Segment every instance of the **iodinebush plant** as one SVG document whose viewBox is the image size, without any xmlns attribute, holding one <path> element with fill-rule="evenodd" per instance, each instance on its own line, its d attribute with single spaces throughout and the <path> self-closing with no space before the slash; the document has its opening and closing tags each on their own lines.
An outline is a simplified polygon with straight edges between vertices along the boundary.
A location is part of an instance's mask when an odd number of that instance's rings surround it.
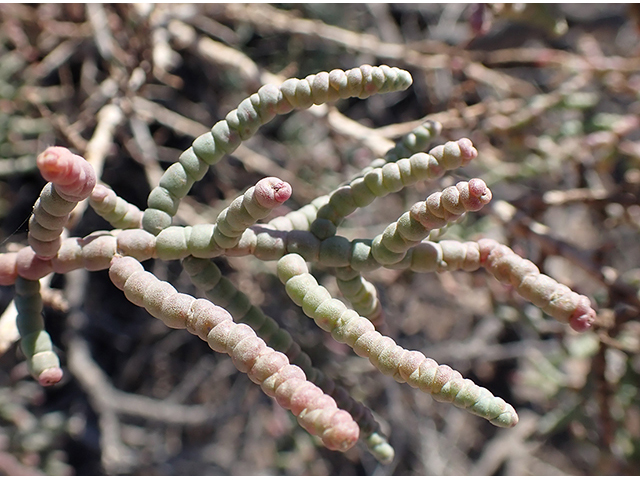
<svg viewBox="0 0 640 480">
<path fill-rule="evenodd" d="M 350 240 L 336 234 L 343 219 L 377 199 L 466 165 L 479 154 L 469 139 L 452 141 L 423 152 L 441 127 L 429 121 L 401 139 L 395 147 L 348 182 L 302 208 L 258 225 L 291 196 L 291 185 L 275 177 L 264 178 L 233 201 L 218 216 L 215 224 L 171 225 L 181 201 L 210 168 L 278 114 L 348 97 L 365 98 L 373 94 L 404 90 L 413 82 L 408 72 L 387 66 L 364 66 L 347 71 L 335 70 L 260 88 L 191 145 L 165 173 L 150 195 L 144 213 L 99 183 L 89 163 L 62 147 L 51 147 L 38 157 L 38 167 L 49 182 L 36 202 L 30 224 L 29 245 L 14 253 L 0 254 L 0 285 L 16 285 L 17 320 L 22 348 L 33 376 L 46 386 L 60 380 L 62 372 L 42 319 L 38 280 L 51 272 L 65 273 L 75 269 L 108 270 L 111 279 L 132 303 L 142 307 L 169 327 L 185 329 L 208 343 L 214 351 L 228 354 L 236 367 L 297 418 L 302 426 L 331 449 L 346 451 L 360 438 L 381 463 L 391 462 L 394 452 L 371 411 L 312 365 L 309 357 L 275 319 L 267 316 L 227 279 L 211 260 L 216 257 L 252 255 L 264 261 L 277 261 L 277 273 L 292 301 L 338 342 L 345 343 L 384 374 L 484 418 L 501 428 L 515 425 L 519 419 L 513 407 L 449 367 L 425 356 L 422 352 L 407 350 L 375 329 L 382 320 L 382 307 L 374 287 L 361 274 L 380 268 L 403 269 L 418 272 L 473 271 L 482 267 L 547 313 L 578 331 L 588 329 L 596 317 L 588 299 L 541 273 L 535 265 L 492 239 L 466 242 L 435 240 L 433 234 L 470 212 L 478 211 L 491 200 L 492 192 L 480 178 L 461 181 L 418 202 L 373 238 Z M 195 285 L 205 293 L 207 300 L 182 293 L 144 269 L 140 262 L 152 258 L 163 260 L 180 259 Z M 96 232 L 85 237 L 62 239 L 63 230 L 76 203 L 87 199 L 96 212 L 112 224 L 115 230 Z M 352 308 L 333 296 L 310 274 L 307 262 L 334 272 L 341 292 Z"/>
</svg>

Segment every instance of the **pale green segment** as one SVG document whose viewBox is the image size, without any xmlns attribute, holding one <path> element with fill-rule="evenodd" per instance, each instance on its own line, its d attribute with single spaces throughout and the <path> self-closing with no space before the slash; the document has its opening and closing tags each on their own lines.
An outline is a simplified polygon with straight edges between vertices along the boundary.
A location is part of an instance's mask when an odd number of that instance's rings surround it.
<svg viewBox="0 0 640 480">
<path fill-rule="evenodd" d="M 394 448 L 389 445 L 388 440 L 376 432 L 367 437 L 365 441 L 369 450 L 379 462 L 385 465 L 389 464 L 393 461 L 395 454 Z"/>
<path fill-rule="evenodd" d="M 316 287 L 307 289 L 302 300 L 302 305 L 303 311 L 308 317 L 313 318 L 316 311 L 324 302 L 331 300 L 331 296 L 325 288 L 316 285 Z M 308 284 L 313 284 L 315 281 L 311 275 L 307 273 L 299 276 L 309 279 L 307 281 Z M 296 276 L 287 283 L 288 286 L 290 282 L 292 285 L 296 285 Z"/>
<path fill-rule="evenodd" d="M 317 282 L 313 276 L 307 273 L 293 277 L 286 281 L 285 288 L 287 293 L 294 303 L 299 306 L 303 306 L 303 300 L 305 296 L 310 290 L 318 285 Z"/>
<path fill-rule="evenodd" d="M 449 240 L 438 242 L 423 241 L 403 252 L 392 252 L 383 243 L 384 234 L 377 237 L 372 241 L 358 239 L 351 241 L 343 237 L 336 236 L 320 241 L 310 232 L 296 230 L 287 232 L 258 227 L 251 227 L 244 232 L 237 246 L 226 251 L 218 246 L 213 236 L 214 226 L 204 224 L 191 227 L 180 227 L 174 226 L 167 228 L 156 237 L 156 254 L 159 259 L 179 259 L 191 255 L 200 258 L 211 258 L 224 253 L 238 256 L 252 254 L 264 260 L 278 260 L 290 253 L 296 253 L 302 256 L 305 260 L 327 266 L 351 268 L 355 274 L 374 270 L 383 266 L 394 269 L 407 268 L 417 272 L 453 271 L 460 269 L 472 272 L 480 267 L 480 260 L 477 242 L 469 242 L 463 243 Z M 540 287 L 536 285 L 528 286 L 525 281 L 523 289 L 529 288 L 529 295 L 538 295 L 535 291 Z M 397 244 L 404 247 L 412 242 L 401 240 Z M 404 214 L 399 221 L 398 228 L 405 217 Z M 391 235 L 393 229 L 384 231 Z M 544 298 L 550 302 L 553 298 Z"/>
<path fill-rule="evenodd" d="M 372 320 L 370 316 L 380 308 L 380 304 L 375 286 L 360 275 L 356 275 L 353 279 L 347 280 L 337 279 L 337 284 L 343 296 L 350 302 L 353 307 L 359 314 Z"/>
<path fill-rule="evenodd" d="M 156 235 L 164 229 L 170 226 L 172 222 L 172 216 L 168 213 L 160 209 L 148 207 L 143 213 L 142 226 L 148 232 Z"/>
<path fill-rule="evenodd" d="M 247 192 L 233 200 L 230 205 L 219 214 L 215 225 L 202 224 L 191 227 L 166 226 L 157 234 L 156 243 L 156 250 L 158 258 L 165 260 L 178 259 L 191 255 L 201 258 L 210 258 L 222 254 L 225 249 L 233 249 L 240 243 L 247 228 L 266 216 L 272 209 L 266 208 L 259 204 L 257 198 L 254 194 L 256 187 L 251 187 Z M 260 249 L 264 250 L 273 247 L 273 251 L 264 253 L 265 257 L 277 253 L 278 242 L 284 246 L 284 242 L 262 235 L 263 244 L 258 246 L 257 239 L 253 251 L 254 255 L 260 255 Z"/>
<path fill-rule="evenodd" d="M 32 357 L 26 359 L 29 370 L 33 377 L 37 379 L 44 371 L 53 368 L 60 368 L 60 361 L 57 355 L 52 351 L 45 351 L 34 354 Z"/>
<path fill-rule="evenodd" d="M 49 182 L 45 186 L 41 192 L 38 201 L 46 212 L 57 217 L 67 216 L 76 206 L 77 202 L 71 202 L 64 199 L 58 194 L 53 183 Z"/>
<path fill-rule="evenodd" d="M 112 192 L 114 195 L 109 195 L 101 202 L 96 202 L 93 198 L 89 200 L 90 204 L 95 211 L 115 228 L 120 229 L 127 229 L 138 228 L 140 219 L 142 212 L 134 205 L 126 201 Z"/>
<path fill-rule="evenodd" d="M 55 185 L 50 182 L 43 189 L 39 197 L 34 206 L 33 213 L 30 218 L 29 225 L 28 242 L 35 253 L 45 259 L 50 259 L 54 257 L 59 249 L 61 241 L 60 236 L 69 213 L 74 209 L 78 202 L 71 202 L 64 199 L 57 193 Z M 51 224 L 53 218 L 57 217 L 60 219 L 53 222 L 60 226 L 50 229 L 41 223 L 41 216 L 44 223 Z"/>
<path fill-rule="evenodd" d="M 166 260 L 171 260 L 183 258 L 188 253 L 188 233 L 191 229 L 191 227 L 184 227 L 172 226 L 164 229 L 159 233 L 156 239 L 156 254 L 159 259 Z"/>
<path fill-rule="evenodd" d="M 37 219 L 36 215 L 32 215 L 29 221 L 29 236 L 41 242 L 51 242 L 55 240 L 60 237 L 63 231 L 63 227 L 58 228 L 54 229 L 49 229 L 44 227 L 39 223 L 39 219 Z"/>
<path fill-rule="evenodd" d="M 185 197 L 195 182 L 195 180 L 189 176 L 184 166 L 180 162 L 176 162 L 166 170 L 160 180 L 159 186 L 164 188 L 175 198 L 181 198 Z"/>
<path fill-rule="evenodd" d="M 67 215 L 60 216 L 56 216 L 49 213 L 44 209 L 39 197 L 34 205 L 34 209 L 33 214 L 37 219 L 37 223 L 44 228 L 53 230 L 54 229 L 63 228 L 66 224 L 68 220 Z"/>
<path fill-rule="evenodd" d="M 148 200 L 148 204 L 149 208 L 157 209 L 167 213 L 172 217 L 176 214 L 179 205 L 180 199 L 172 195 L 166 188 L 158 186 L 153 189 L 150 194 Z"/>
<path fill-rule="evenodd" d="M 21 337 L 21 348 L 27 360 L 29 370 L 33 377 L 38 379 L 41 373 L 50 368 L 58 368 L 60 364 L 58 357 L 54 352 L 50 337 L 44 329 L 44 320 L 42 316 L 42 300 L 40 292 L 40 282 L 36 280 L 28 280 L 18 276 L 15 283 L 15 304 L 17 312 L 16 324 Z"/>
<path fill-rule="evenodd" d="M 391 162 L 401 158 L 408 157 L 419 152 L 425 151 L 429 144 L 435 137 L 439 135 L 442 129 L 442 125 L 438 122 L 432 121 L 428 121 L 417 127 L 408 134 L 402 137 L 396 144 L 397 145 L 385 154 L 385 160 Z"/>
<path fill-rule="evenodd" d="M 21 339 L 21 348 L 24 354 L 27 358 L 32 357 L 34 354 L 52 350 L 53 346 L 49 335 L 45 330 L 40 330 L 24 336 Z"/>
</svg>

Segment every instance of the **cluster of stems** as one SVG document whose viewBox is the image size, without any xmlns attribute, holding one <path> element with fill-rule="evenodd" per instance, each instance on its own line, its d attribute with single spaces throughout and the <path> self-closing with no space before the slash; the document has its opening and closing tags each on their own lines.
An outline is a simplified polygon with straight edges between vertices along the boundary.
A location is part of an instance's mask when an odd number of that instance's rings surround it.
<svg viewBox="0 0 640 480">
<path fill-rule="evenodd" d="M 411 83 L 409 72 L 385 66 L 364 66 L 347 71 L 335 70 L 262 87 L 199 138 L 164 172 L 158 186 L 151 191 L 144 213 L 118 196 L 112 189 L 96 183 L 96 175 L 86 160 L 62 147 L 51 147 L 38 157 L 38 166 L 48 182 L 37 200 L 29 224 L 29 245 L 16 252 L 0 254 L 0 285 L 15 285 L 18 331 L 31 374 L 44 386 L 59 381 L 63 371 L 44 326 L 38 280 L 51 272 L 65 273 L 82 268 L 90 271 L 109 270 L 110 278 L 132 303 L 142 307 L 171 328 L 183 328 L 206 341 L 214 351 L 230 355 L 235 366 L 296 417 L 302 426 L 331 449 L 345 451 L 360 437 L 380 462 L 389 463 L 395 453 L 369 410 L 316 368 L 292 337 L 224 277 L 211 259 L 220 256 L 253 256 L 264 261 L 278 261 L 278 275 L 292 301 L 338 342 L 344 343 L 386 375 L 432 395 L 438 401 L 449 402 L 502 427 L 514 426 L 518 419 L 515 409 L 446 365 L 440 365 L 420 352 L 406 350 L 375 329 L 384 311 L 375 288 L 362 274 L 379 268 L 402 269 L 418 272 L 473 271 L 482 267 L 548 314 L 582 332 L 596 319 L 588 299 L 541 273 L 536 266 L 493 240 L 461 242 L 451 240 L 431 241 L 431 234 L 489 203 L 492 193 L 481 179 L 461 181 L 418 202 L 372 239 L 348 239 L 336 234 L 345 218 L 377 199 L 424 181 L 434 180 L 471 162 L 478 153 L 470 140 L 464 138 L 425 150 L 442 127 L 429 121 L 404 137 L 388 153 L 345 184 L 297 210 L 258 225 L 291 197 L 291 185 L 275 177 L 265 178 L 234 200 L 219 214 L 214 224 L 171 225 L 179 204 L 195 183 L 203 178 L 209 167 L 230 153 L 276 115 L 335 100 L 406 89 Z M 183 261 L 183 266 L 207 300 L 182 293 L 143 269 L 140 262 L 151 258 Z M 86 198 L 94 210 L 112 225 L 115 230 L 95 232 L 83 238 L 62 238 L 71 211 Z M 353 309 L 329 294 L 309 272 L 306 262 L 334 271 L 341 291 Z"/>
<path fill-rule="evenodd" d="M 495 397 L 487 390 L 477 386 L 470 380 L 464 379 L 460 373 L 445 365 L 439 365 L 432 359 L 425 357 L 421 352 L 405 350 L 392 339 L 379 333 L 368 319 L 348 308 L 339 300 L 333 298 L 326 288 L 320 286 L 310 273 L 304 259 L 296 254 L 289 254 L 278 261 L 278 276 L 285 286 L 288 295 L 297 305 L 301 306 L 305 314 L 313 319 L 319 327 L 330 333 L 335 340 L 349 345 L 357 355 L 368 358 L 373 366 L 386 375 L 432 395 L 438 401 L 449 402 L 474 414 L 485 418 L 495 425 L 509 428 L 517 423 L 518 417 L 514 409 L 502 399 Z"/>
<path fill-rule="evenodd" d="M 272 348 L 285 354 L 291 363 L 300 367 L 310 381 L 321 388 L 324 392 L 334 398 L 339 407 L 349 412 L 358 424 L 361 436 L 371 446 L 370 450 L 381 463 L 386 464 L 393 460 L 394 453 L 379 425 L 368 408 L 351 397 L 346 391 L 313 366 L 310 358 L 293 339 L 287 331 L 281 328 L 275 320 L 268 316 L 258 307 L 252 305 L 246 295 L 235 288 L 233 284 L 223 276 L 218 267 L 209 260 L 186 257 L 182 263 L 194 284 L 203 291 L 206 297 L 217 305 L 225 308 L 237 323 L 247 324 Z"/>
<path fill-rule="evenodd" d="M 352 447 L 359 437 L 359 428 L 348 412 L 338 408 L 334 400 L 307 379 L 302 369 L 289 363 L 287 356 L 272 349 L 248 325 L 235 323 L 228 311 L 203 299 L 197 299 L 189 295 L 177 292 L 171 284 L 159 280 L 152 274 L 146 271 L 138 261 L 131 257 L 115 256 L 111 262 L 109 274 L 113 284 L 124 291 L 126 298 L 134 304 L 145 308 L 150 314 L 164 322 L 170 328 L 185 328 L 191 333 L 206 341 L 214 351 L 228 354 L 238 370 L 244 373 L 268 395 L 276 399 L 279 405 L 290 410 L 297 418 L 300 425 L 312 434 L 320 437 L 327 448 L 344 452 Z"/>
<path fill-rule="evenodd" d="M 262 87 L 254 94 L 244 100 L 222 120 L 215 124 L 209 132 L 198 137 L 189 149 L 181 155 L 179 161 L 170 167 L 161 178 L 159 186 L 153 189 L 148 200 L 148 208 L 143 215 L 143 227 L 148 231 L 155 234 L 170 226 L 172 218 L 176 213 L 180 201 L 188 192 L 194 183 L 202 179 L 209 167 L 222 159 L 224 155 L 234 152 L 241 142 L 253 136 L 259 127 L 271 120 L 278 114 L 285 114 L 297 109 L 305 109 L 314 104 L 318 105 L 328 102 L 351 97 L 366 98 L 374 94 L 408 89 L 412 82 L 411 76 L 406 71 L 386 66 L 372 67 L 367 64 L 347 71 L 337 70 L 310 75 L 303 79 L 288 79 L 279 87 L 270 84 Z"/>
</svg>

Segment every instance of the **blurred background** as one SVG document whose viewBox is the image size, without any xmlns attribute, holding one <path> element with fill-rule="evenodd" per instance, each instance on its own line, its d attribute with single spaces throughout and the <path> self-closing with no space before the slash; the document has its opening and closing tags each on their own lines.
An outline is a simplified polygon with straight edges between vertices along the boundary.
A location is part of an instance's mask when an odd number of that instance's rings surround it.
<svg viewBox="0 0 640 480">
<path fill-rule="evenodd" d="M 468 136 L 480 152 L 472 164 L 445 177 L 378 200 L 346 220 L 338 232 L 349 238 L 373 238 L 418 200 L 459 180 L 480 177 L 493 189 L 493 203 L 446 231 L 444 238 L 467 240 L 489 237 L 505 243 L 549 275 L 592 299 L 599 315 L 592 331 L 576 335 L 482 271 L 426 274 L 379 269 L 366 277 L 377 286 L 387 319 L 386 330 L 399 343 L 453 367 L 513 405 L 521 416 L 518 426 L 507 431 L 386 377 L 318 329 L 286 296 L 274 273 L 276 264 L 251 258 L 223 258 L 215 261 L 239 289 L 290 332 L 319 368 L 373 410 L 396 451 L 394 463 L 382 467 L 361 445 L 344 454 L 326 450 L 231 363 L 185 331 L 172 331 L 126 300 L 102 272 L 47 277 L 45 320 L 66 374 L 60 385 L 45 389 L 29 377 L 22 354 L 0 319 L 0 471 L 5 474 L 284 475 L 624 475 L 640 474 L 640 247 L 640 11 L 636 5 L 596 4 L 255 4 L 251 5 L 5 4 L 0 6 L 0 228 L 3 252 L 26 244 L 26 222 L 44 182 L 35 168 L 36 155 L 50 145 L 63 145 L 93 161 L 102 180 L 130 202 L 144 209 L 150 188 L 189 144 L 263 84 L 338 68 L 385 64 L 410 70 L 415 83 L 408 90 L 363 100 L 353 99 L 276 118 L 206 175 L 182 204 L 176 220 L 182 224 L 211 222 L 230 201 L 264 176 L 277 176 L 293 184 L 293 197 L 277 214 L 282 215 L 326 194 L 386 152 L 394 141 L 429 119 L 444 126 L 435 144 Z M 145 266 L 183 292 L 198 294 L 177 262 L 147 262 Z M 75 217 L 69 233 L 78 237 L 110 226 L 89 209 Z M 334 294 L 338 290 L 330 271 L 313 272 Z M 0 287 L 0 308 L 10 307 L 14 287 Z"/>
</svg>

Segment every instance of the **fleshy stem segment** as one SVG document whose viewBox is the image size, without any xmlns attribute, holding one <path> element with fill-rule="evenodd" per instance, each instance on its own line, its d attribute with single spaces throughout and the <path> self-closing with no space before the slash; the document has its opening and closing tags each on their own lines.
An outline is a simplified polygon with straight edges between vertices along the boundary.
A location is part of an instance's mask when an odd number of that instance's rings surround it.
<svg viewBox="0 0 640 480">
<path fill-rule="evenodd" d="M 21 337 L 20 346 L 27 360 L 28 369 L 31 374 L 41 385 L 46 386 L 54 385 L 60 381 L 63 375 L 58 356 L 54 351 L 50 336 L 45 330 L 44 320 L 42 314 L 43 303 L 40 293 L 40 284 L 38 280 L 28 280 L 17 276 L 15 283 L 15 302 L 17 313 L 16 324 Z"/>
<path fill-rule="evenodd" d="M 575 292 L 540 272 L 535 264 L 519 256 L 507 247 L 489 239 L 482 239 L 477 242 L 463 242 L 444 240 L 438 242 L 424 241 L 409 249 L 401 261 L 385 267 L 393 269 L 405 269 L 417 272 L 474 271 L 483 267 L 501 282 L 513 286 L 518 293 L 551 316 L 578 331 L 583 331 L 593 324 L 596 314 L 588 298 Z M 96 232 L 84 238 L 67 238 L 52 260 L 40 260 L 29 246 L 15 253 L 0 254 L 0 285 L 12 285 L 20 278 L 36 280 L 52 272 L 65 273 L 80 268 L 95 271 L 106 269 L 117 252 L 135 257 L 141 261 L 151 258 L 165 258 L 158 253 L 167 249 L 166 245 L 159 249 L 158 244 L 161 239 L 141 230 L 133 229 L 117 232 Z M 333 237 L 322 242 L 309 232 L 282 232 L 254 227 L 245 231 L 243 239 L 237 247 L 224 253 L 231 254 L 252 254 L 268 260 L 277 260 L 289 253 L 302 253 L 307 261 L 326 262 L 359 272 L 373 270 L 382 266 L 373 257 L 370 244 L 353 242 L 341 237 Z M 190 254 L 183 244 L 179 249 L 171 251 L 171 258 L 184 258 Z M 172 227 L 176 233 L 183 232 L 179 227 Z"/>
<path fill-rule="evenodd" d="M 439 365 L 432 359 L 425 357 L 421 352 L 405 350 L 391 338 L 380 334 L 369 320 L 346 307 L 341 301 L 334 299 L 326 289 L 318 284 L 314 277 L 310 274 L 303 258 L 295 253 L 283 257 L 278 263 L 278 275 L 290 298 L 321 328 L 330 333 L 337 342 L 349 344 L 357 355 L 368 358 L 372 365 L 384 374 L 390 376 L 400 383 L 407 383 L 413 387 L 430 394 L 438 401 L 451 403 L 472 413 L 488 420 L 498 427 L 513 427 L 518 421 L 518 417 L 513 407 L 484 388 L 477 386 L 470 380 L 464 379 L 460 373 L 445 365 Z"/>
<path fill-rule="evenodd" d="M 104 185 L 98 183 L 95 187 L 90 196 L 90 204 L 94 211 L 117 229 L 133 229 L 141 227 L 142 213 L 136 206 L 131 204 L 120 197 L 112 190 Z"/>
<path fill-rule="evenodd" d="M 247 228 L 266 216 L 274 209 L 286 201 L 291 196 L 291 188 L 289 184 L 275 177 L 268 177 L 261 180 L 254 186 L 248 189 L 243 195 L 238 197 L 218 215 L 216 224 L 202 224 L 191 227 L 168 227 L 158 234 L 157 249 L 160 256 L 165 259 L 174 259 L 185 258 L 181 253 L 187 247 L 191 255 L 201 258 L 209 258 L 223 254 L 226 250 L 236 247 Z"/>
<path fill-rule="evenodd" d="M 366 98 L 374 94 L 403 90 L 413 83 L 410 74 L 406 71 L 384 65 L 376 67 L 364 65 L 347 71 L 337 70 L 310 75 L 303 79 L 288 79 L 281 86 L 265 85 L 248 98 L 244 100 L 222 120 L 216 123 L 210 131 L 195 139 L 191 147 L 180 156 L 179 161 L 168 168 L 162 176 L 158 187 L 154 188 L 148 197 L 148 207 L 143 216 L 143 228 L 155 235 L 171 225 L 172 217 L 176 214 L 179 203 L 187 194 L 195 182 L 202 179 L 210 166 L 216 164 L 224 155 L 234 152 L 241 142 L 253 136 L 259 127 L 270 121 L 278 114 L 285 114 L 297 109 L 304 109 L 328 102 L 351 97 Z"/>
<path fill-rule="evenodd" d="M 422 124 L 415 128 L 409 133 L 400 138 L 396 143 L 396 145 L 385 154 L 384 159 L 387 162 L 393 162 L 410 156 L 416 153 L 425 151 L 429 145 L 442 131 L 442 123 L 431 120 L 427 120 Z"/>
<path fill-rule="evenodd" d="M 235 324 L 229 312 L 205 299 L 197 299 L 189 295 L 180 293 L 169 283 L 161 281 L 145 270 L 139 262 L 131 257 L 115 256 L 108 272 L 115 286 L 123 290 L 127 299 L 137 306 L 143 307 L 153 316 L 161 320 L 170 328 L 183 328 L 205 340 L 214 351 L 228 354 L 237 368 L 244 373 L 268 395 L 276 399 L 279 405 L 291 411 L 297 418 L 300 425 L 313 435 L 319 436 L 326 447 L 333 450 L 346 451 L 355 444 L 359 436 L 359 428 L 349 413 L 338 408 L 336 402 L 308 380 L 301 368 L 290 364 L 287 356 L 272 349 L 246 324 Z"/>
<path fill-rule="evenodd" d="M 384 158 L 377 159 L 348 182 L 330 194 L 319 197 L 304 207 L 272 220 L 268 224 L 279 230 L 287 231 L 292 230 L 309 230 L 311 225 L 317 218 L 317 210 L 324 209 L 326 218 L 335 217 L 334 223 L 337 228 L 341 220 L 337 215 L 335 208 L 328 205 L 333 195 L 343 196 L 345 187 L 352 188 L 352 184 L 360 182 L 364 176 L 376 169 L 380 171 L 381 175 L 395 173 L 392 169 L 390 173 L 388 167 L 386 171 L 381 170 L 385 164 L 400 161 L 405 162 L 404 168 L 404 186 L 408 186 L 412 182 L 407 176 L 406 160 L 408 160 L 412 171 L 408 177 L 414 177 L 416 181 L 428 179 L 438 178 L 444 174 L 445 170 L 442 166 L 438 167 L 438 158 L 434 157 L 432 153 L 440 153 L 440 149 L 433 150 L 428 154 L 424 154 L 423 151 L 434 136 L 438 135 L 442 128 L 441 123 L 428 121 L 403 137 L 397 142 L 396 146 L 388 151 Z M 429 158 L 424 155 L 429 155 L 435 158 L 435 163 Z M 371 189 L 371 193 L 378 192 L 379 188 Z M 421 154 L 419 158 L 412 158 L 416 154 Z M 340 202 L 338 197 L 333 203 Z M 427 170 L 421 174 L 420 170 Z M 379 176 L 378 172 L 373 175 Z"/>
<path fill-rule="evenodd" d="M 469 139 L 463 138 L 455 142 L 451 141 L 433 148 L 429 153 L 416 153 L 411 156 L 373 168 L 368 169 L 362 176 L 357 177 L 347 184 L 340 187 L 327 196 L 320 197 L 310 204 L 299 210 L 273 220 L 269 224 L 282 231 L 297 230 L 309 230 L 322 240 L 335 234 L 339 225 L 345 217 L 351 214 L 358 208 L 366 207 L 376 199 L 401 190 L 424 180 L 432 180 L 442 177 L 446 172 L 466 165 L 477 156 L 477 151 Z"/>
<path fill-rule="evenodd" d="M 78 203 L 90 195 L 96 183 L 96 175 L 91 165 L 83 158 L 62 147 L 49 147 L 37 157 L 37 165 L 44 178 L 50 182 L 43 189 L 34 206 L 33 213 L 29 221 L 29 228 L 28 241 L 38 258 L 45 260 L 55 257 L 61 243 L 61 235 L 71 212 Z"/>
<path fill-rule="evenodd" d="M 229 312 L 237 323 L 245 323 L 255 330 L 257 335 L 265 341 L 268 346 L 285 354 L 291 363 L 301 367 L 308 379 L 336 400 L 339 407 L 349 412 L 359 425 L 361 435 L 373 455 L 384 465 L 393 461 L 394 451 L 368 408 L 355 400 L 341 387 L 337 385 L 319 370 L 313 367 L 309 357 L 293 339 L 289 333 L 280 327 L 274 319 L 268 316 L 258 307 L 251 305 L 249 298 L 235 287 L 229 280 L 222 276 L 220 269 L 212 261 L 190 257 L 183 259 L 183 266 L 194 284 L 204 291 L 206 297 Z"/>
<path fill-rule="evenodd" d="M 350 241 L 335 234 L 322 240 L 310 232 L 297 230 L 279 231 L 268 225 L 258 225 L 244 230 L 241 236 L 235 238 L 237 245 L 229 243 L 226 249 L 222 249 L 215 235 L 218 226 L 205 224 L 188 227 L 173 226 L 165 229 L 157 237 L 156 246 L 158 258 L 165 260 L 184 258 L 189 255 L 201 258 L 210 258 L 223 254 L 234 256 L 252 254 L 264 260 L 276 260 L 287 253 L 300 253 L 308 260 L 329 267 L 351 266 L 355 271 L 366 271 L 400 262 L 405 256 L 408 249 L 427 236 L 432 229 L 441 227 L 458 218 L 467 211 L 477 211 L 491 199 L 491 193 L 482 180 L 473 179 L 469 182 L 461 182 L 429 196 L 425 201 L 416 203 L 409 212 L 404 214 L 371 241 L 365 240 Z M 230 207 L 225 219 L 235 218 Z"/>
<path fill-rule="evenodd" d="M 512 285 L 520 295 L 560 322 L 567 323 L 575 330 L 579 332 L 588 330 L 595 321 L 596 314 L 591 306 L 588 298 L 573 291 L 568 287 L 541 273 L 534 263 L 517 255 L 508 247 L 490 239 L 483 239 L 478 241 L 480 260 L 483 266 L 501 282 Z"/>
<path fill-rule="evenodd" d="M 423 202 L 418 202 L 395 222 L 389 225 L 384 232 L 373 239 L 371 247 L 373 257 L 382 265 L 391 265 L 400 261 L 404 258 L 408 249 L 416 245 L 426 238 L 432 230 L 440 228 L 460 218 L 460 216 L 470 211 L 477 211 L 490 202 L 492 194 L 485 182 L 479 179 L 472 179 L 468 182 L 459 182 L 454 186 L 445 188 L 442 192 L 437 192 L 431 195 Z"/>
</svg>

